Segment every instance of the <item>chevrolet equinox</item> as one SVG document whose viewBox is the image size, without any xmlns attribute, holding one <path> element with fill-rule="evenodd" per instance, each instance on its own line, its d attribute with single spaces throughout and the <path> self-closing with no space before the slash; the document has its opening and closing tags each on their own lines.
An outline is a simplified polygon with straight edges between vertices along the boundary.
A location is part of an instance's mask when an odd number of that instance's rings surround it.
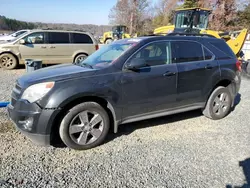
<svg viewBox="0 0 250 188">
<path fill-rule="evenodd" d="M 116 133 L 120 124 L 128 123 L 197 109 L 201 109 L 205 116 L 214 120 L 224 118 L 230 111 L 234 104 L 235 97 L 239 90 L 241 79 L 240 75 L 241 65 L 232 51 L 223 40 L 207 36 L 148 36 L 131 39 L 118 40 L 109 45 L 103 47 L 79 63 L 58 65 L 40 69 L 25 75 L 18 79 L 13 90 L 8 111 L 10 117 L 20 131 L 36 143 L 42 145 L 51 145 L 56 141 L 61 140 L 67 147 L 80 150 L 92 148 L 103 143 L 110 129 Z"/>
</svg>

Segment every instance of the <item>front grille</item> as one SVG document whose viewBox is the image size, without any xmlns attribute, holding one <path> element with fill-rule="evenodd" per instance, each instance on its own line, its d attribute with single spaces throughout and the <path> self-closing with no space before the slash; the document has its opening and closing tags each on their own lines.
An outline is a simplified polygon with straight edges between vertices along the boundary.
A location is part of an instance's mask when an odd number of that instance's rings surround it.
<svg viewBox="0 0 250 188">
<path fill-rule="evenodd" d="M 22 89 L 20 85 L 19 85 L 17 81 L 12 91 L 11 100 L 11 105 L 15 105 L 16 101 L 21 98 Z"/>
</svg>

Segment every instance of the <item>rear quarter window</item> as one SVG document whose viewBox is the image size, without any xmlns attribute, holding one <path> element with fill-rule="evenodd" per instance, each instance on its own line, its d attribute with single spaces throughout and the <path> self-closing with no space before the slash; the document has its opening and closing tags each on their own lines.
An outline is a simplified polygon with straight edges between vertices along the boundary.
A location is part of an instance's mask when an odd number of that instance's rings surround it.
<svg viewBox="0 0 250 188">
<path fill-rule="evenodd" d="M 93 44 L 93 41 L 90 36 L 86 34 L 76 33 L 71 33 L 72 37 L 72 43 L 81 44 Z"/>
<path fill-rule="evenodd" d="M 234 53 L 228 45 L 223 41 L 212 41 L 214 42 L 209 42 L 212 46 L 212 47 L 216 48 L 216 50 L 220 53 L 216 53 L 217 59 L 230 59 L 235 57 L 235 54 Z"/>
</svg>

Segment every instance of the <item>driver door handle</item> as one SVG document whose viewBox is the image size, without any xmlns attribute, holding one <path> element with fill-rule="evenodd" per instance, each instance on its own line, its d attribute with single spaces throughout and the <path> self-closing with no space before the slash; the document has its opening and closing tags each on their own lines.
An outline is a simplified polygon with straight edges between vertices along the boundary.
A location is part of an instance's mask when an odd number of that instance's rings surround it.
<svg viewBox="0 0 250 188">
<path fill-rule="evenodd" d="M 167 72 L 162 75 L 165 77 L 167 77 L 176 75 L 176 72 L 167 71 Z"/>
<path fill-rule="evenodd" d="M 41 48 L 45 49 L 47 47 L 45 46 L 41 46 Z"/>
</svg>

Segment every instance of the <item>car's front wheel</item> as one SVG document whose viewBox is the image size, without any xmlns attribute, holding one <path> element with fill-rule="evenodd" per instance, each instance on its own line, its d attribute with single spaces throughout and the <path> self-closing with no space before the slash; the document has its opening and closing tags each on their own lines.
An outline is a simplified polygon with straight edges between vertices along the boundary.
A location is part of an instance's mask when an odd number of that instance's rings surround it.
<svg viewBox="0 0 250 188">
<path fill-rule="evenodd" d="M 11 54 L 9 53 L 2 53 L 4 54 L 0 55 L 0 67 L 1 67 L 8 70 L 15 69 L 17 67 L 18 63 L 17 59 Z"/>
<path fill-rule="evenodd" d="M 59 131 L 60 136 L 65 145 L 70 148 L 80 150 L 89 149 L 97 146 L 101 144 L 105 139 L 108 133 L 110 125 L 109 121 L 109 117 L 106 111 L 103 107 L 98 104 L 94 102 L 86 102 L 76 106 L 69 110 L 69 111 L 63 119 L 60 126 Z"/>
<path fill-rule="evenodd" d="M 205 109 L 203 110 L 203 114 L 207 117 L 216 120 L 221 119 L 228 115 L 229 111 L 230 112 L 233 100 L 230 92 L 228 88 L 226 87 L 219 86 L 213 91 L 208 100 Z"/>
</svg>

